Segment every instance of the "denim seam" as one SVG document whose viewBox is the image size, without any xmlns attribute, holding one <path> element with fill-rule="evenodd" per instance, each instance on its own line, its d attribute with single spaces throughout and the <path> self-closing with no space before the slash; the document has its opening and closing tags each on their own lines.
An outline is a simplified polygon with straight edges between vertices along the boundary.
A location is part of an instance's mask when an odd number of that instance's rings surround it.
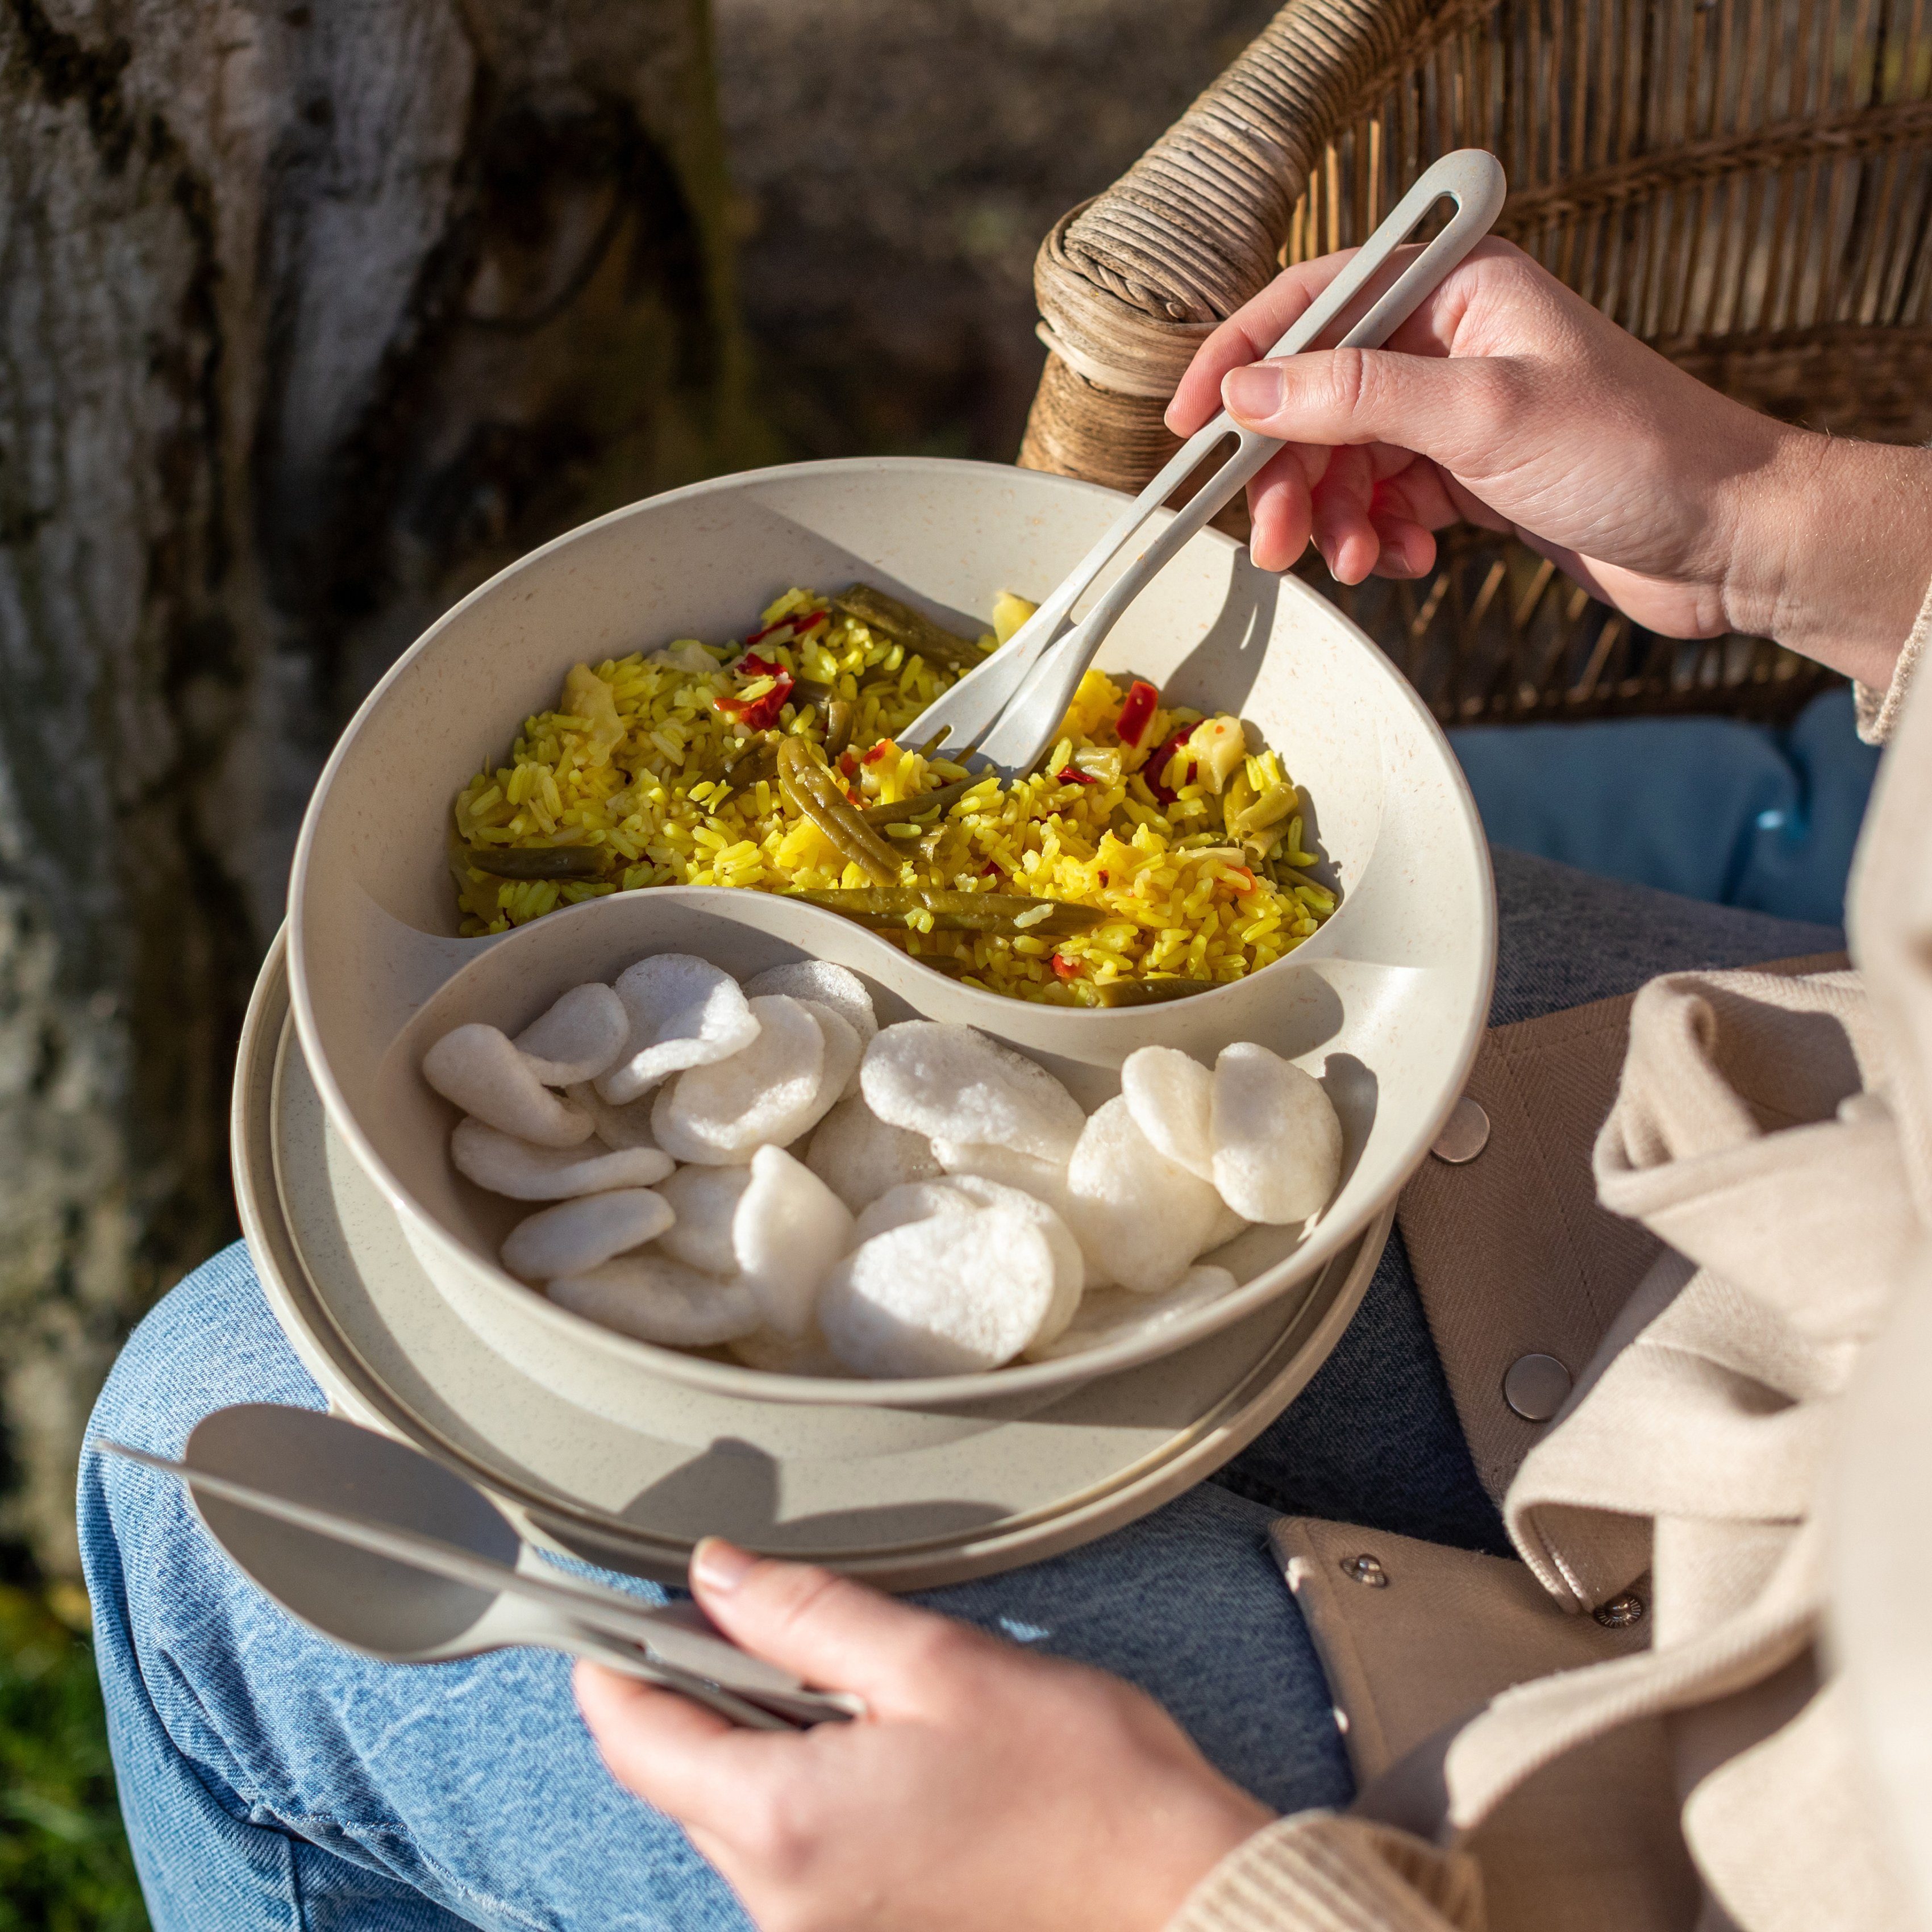
<svg viewBox="0 0 1932 1932">
<path fill-rule="evenodd" d="M 147 1670 L 141 1667 L 142 1680 L 158 1720 L 172 1747 L 213 1797 L 236 1822 L 259 1828 L 274 1828 L 306 1838 L 305 1826 L 321 1827 L 348 1835 L 398 1838 L 416 1850 L 409 1829 L 398 1820 L 354 1821 L 276 1802 L 259 1784 L 235 1783 L 186 1746 L 161 1713 L 147 1684 Z M 184 1670 L 164 1645 L 160 1652 L 182 1695 L 192 1700 L 212 1736 L 220 1738 L 224 1734 L 194 1690 Z M 137 1668 L 142 1665 L 141 1647 L 133 1646 Z"/>
<path fill-rule="evenodd" d="M 545 1923 L 496 1894 L 462 1881 L 440 1861 L 430 1856 L 407 1828 L 400 1824 L 352 1825 L 323 1813 L 306 1811 L 285 1813 L 266 1804 L 259 1808 L 268 1815 L 266 1820 L 250 1816 L 246 1822 L 260 1828 L 269 1826 L 288 1838 L 327 1852 L 332 1849 L 312 1836 L 310 1828 L 326 1828 L 359 1844 L 370 1840 L 394 1840 L 404 1847 L 425 1872 L 434 1875 L 452 1898 L 485 1907 L 532 1932 L 548 1932 Z M 393 1872 L 388 1875 L 405 1884 L 411 1882 Z"/>
</svg>

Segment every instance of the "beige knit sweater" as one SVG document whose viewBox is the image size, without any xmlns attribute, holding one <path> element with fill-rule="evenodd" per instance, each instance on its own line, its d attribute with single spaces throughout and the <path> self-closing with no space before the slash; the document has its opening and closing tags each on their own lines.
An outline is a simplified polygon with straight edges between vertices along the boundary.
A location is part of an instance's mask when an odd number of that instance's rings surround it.
<svg viewBox="0 0 1932 1932">
<path fill-rule="evenodd" d="M 1850 1696 L 1830 1640 L 1834 1496 L 1846 1416 L 1885 1398 L 1857 1379 L 1876 1336 L 1924 1352 L 1918 1375 L 1893 1369 L 1894 1436 L 1915 1430 L 1911 1390 L 1932 1411 L 1932 1319 L 1908 1323 L 1919 1276 L 1932 1291 L 1932 692 L 1903 692 L 1932 615 L 1930 595 L 1891 693 L 1862 694 L 1862 722 L 1894 733 L 1856 865 L 1847 923 L 1858 971 L 1682 973 L 1652 982 L 1630 1004 L 1624 1073 L 1594 1153 L 1599 1199 L 1664 1244 L 1551 1426 L 1522 1452 L 1504 1504 L 1511 1538 L 1546 1604 L 1503 1609 L 1516 1567 L 1449 1553 L 1432 1583 L 1428 1546 L 1410 1546 L 1441 1626 L 1478 1617 L 1526 1632 L 1502 1688 L 1436 1745 L 1442 1802 L 1433 1843 L 1360 1816 L 1308 1813 L 1277 1820 L 1208 1875 L 1168 1932 L 1482 1932 L 1506 1893 L 1505 1924 L 1736 1927 L 1745 1932 L 1927 1932 L 1932 1916 L 1912 1877 L 1932 1796 L 1911 1780 L 1932 1765 L 1932 1741 L 1883 1716 L 1886 1697 Z M 1350 1594 L 1332 1587 L 1310 1613 L 1341 1706 L 1358 1731 L 1382 1723 L 1382 1678 L 1408 1676 L 1424 1709 L 1447 1666 L 1406 1649 L 1377 1660 L 1374 1616 L 1388 1617 L 1396 1592 Z M 1648 1778 L 1665 1838 L 1628 1840 L 1616 1856 L 1683 1869 L 1598 1889 L 1582 1845 L 1604 1810 L 1643 1809 L 1623 1784 Z M 1568 1653 L 1535 1625 L 1569 1624 L 1635 1590 L 1654 1602 L 1642 1647 Z M 1882 1604 L 1860 1627 L 1889 1630 L 1868 1682 L 1932 1684 L 1932 1636 Z M 1290 1582 L 1334 1575 L 1323 1526 L 1283 1526 Z M 1484 1835 L 1513 1798 L 1543 1780 L 1556 1794 L 1530 1834 Z M 1464 1282 L 1462 1319 L 1477 1329 L 1508 1318 L 1480 1304 Z M 1562 1789 L 1562 1768 L 1587 1747 L 1594 1772 Z M 1601 1747 L 1642 1732 L 1658 1748 L 1606 1754 Z"/>
</svg>

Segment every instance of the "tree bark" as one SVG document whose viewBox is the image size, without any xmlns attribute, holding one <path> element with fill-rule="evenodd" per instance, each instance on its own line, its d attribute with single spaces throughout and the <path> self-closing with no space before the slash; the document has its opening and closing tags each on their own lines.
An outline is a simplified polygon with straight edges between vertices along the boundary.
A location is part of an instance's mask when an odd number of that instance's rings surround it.
<svg viewBox="0 0 1932 1932">
<path fill-rule="evenodd" d="M 764 454 L 745 412 L 730 284 L 727 200 L 703 0 L 0 0 L 0 1408 L 9 1462 L 0 1526 L 54 1570 L 72 1567 L 71 1482 L 86 1408 L 131 1318 L 234 1229 L 224 1130 L 232 1041 L 281 891 L 300 807 L 342 719 L 399 649 L 453 598 L 534 542 L 609 506 Z"/>
</svg>

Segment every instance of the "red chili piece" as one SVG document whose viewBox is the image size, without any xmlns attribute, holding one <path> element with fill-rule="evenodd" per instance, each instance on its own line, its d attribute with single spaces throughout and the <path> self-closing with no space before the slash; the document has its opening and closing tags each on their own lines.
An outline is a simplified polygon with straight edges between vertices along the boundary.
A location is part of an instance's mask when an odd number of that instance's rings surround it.
<svg viewBox="0 0 1932 1932">
<path fill-rule="evenodd" d="M 1055 952 L 1051 959 L 1051 968 L 1057 976 L 1064 981 L 1081 977 L 1082 970 L 1078 962 Z"/>
<path fill-rule="evenodd" d="M 803 619 L 794 620 L 796 636 L 801 637 L 806 635 L 826 620 L 826 613 L 819 610 Z"/>
<path fill-rule="evenodd" d="M 1117 735 L 1123 745 L 1137 749 L 1150 727 L 1157 707 L 1159 694 L 1156 687 L 1144 680 L 1136 680 L 1130 685 L 1116 723 Z"/>
<path fill-rule="evenodd" d="M 747 649 L 781 632 L 790 632 L 794 629 L 796 621 L 793 616 L 788 616 L 750 634 L 745 640 Z"/>
<path fill-rule="evenodd" d="M 865 754 L 861 762 L 868 766 L 877 763 L 893 748 L 893 741 L 887 739 L 880 740 Z"/>
<path fill-rule="evenodd" d="M 1057 782 L 1090 785 L 1100 782 L 1096 776 L 1083 772 L 1070 764 L 1054 774 Z"/>
<path fill-rule="evenodd" d="M 768 676 L 774 680 L 772 688 L 752 701 L 724 696 L 716 700 L 716 710 L 754 731 L 767 729 L 777 724 L 794 684 L 791 674 L 778 664 L 748 652 L 738 661 L 734 670 L 748 680 Z"/>
<path fill-rule="evenodd" d="M 1184 726 L 1172 734 L 1156 750 L 1142 770 L 1151 794 L 1162 804 L 1173 803 L 1178 795 L 1177 791 L 1166 786 L 1161 779 L 1167 766 L 1190 734 L 1192 727 Z"/>
</svg>

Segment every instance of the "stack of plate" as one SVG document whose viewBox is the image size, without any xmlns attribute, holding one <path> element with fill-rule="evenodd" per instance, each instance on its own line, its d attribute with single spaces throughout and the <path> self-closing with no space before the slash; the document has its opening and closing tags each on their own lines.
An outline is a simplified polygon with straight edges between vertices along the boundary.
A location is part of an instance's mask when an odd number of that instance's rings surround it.
<svg viewBox="0 0 1932 1932">
<path fill-rule="evenodd" d="M 1007 1568 L 1084 1543 L 1156 1507 L 1220 1466 L 1278 1415 L 1325 1358 L 1359 1303 L 1393 1219 L 1389 1208 L 1302 1288 L 1180 1352 L 1083 1386 L 1052 1406 L 1020 1419 L 958 1418 L 952 1439 L 908 1452 L 778 1461 L 724 1441 L 701 1447 L 655 1437 L 571 1403 L 485 1345 L 444 1300 L 401 1234 L 396 1215 L 327 1120 L 290 1019 L 284 945 L 278 938 L 254 993 L 237 1067 L 233 1124 L 236 1181 L 246 1237 L 272 1307 L 334 1412 L 393 1435 L 442 1461 L 492 1493 L 531 1538 L 614 1568 L 681 1582 L 692 1543 L 707 1531 L 836 1567 L 893 1588 L 923 1588 Z"/>
<path fill-rule="evenodd" d="M 338 1409 L 416 1444 L 488 1489 L 537 1540 L 646 1576 L 678 1576 L 694 1540 L 712 1532 L 908 1588 L 986 1574 L 1075 1546 L 1150 1509 L 1216 1467 L 1277 1415 L 1326 1356 L 1357 1304 L 1388 1234 L 1395 1197 L 1453 1108 L 1481 1033 L 1493 966 L 1494 906 L 1481 831 L 1452 754 L 1413 692 L 1364 635 L 1304 585 L 1255 572 L 1237 546 L 1210 531 L 1190 542 L 1111 634 L 1100 662 L 1158 682 L 1170 704 L 1236 710 L 1305 788 L 1310 824 L 1342 902 L 1318 933 L 1278 964 L 1193 998 L 1109 1012 L 1010 1000 L 945 978 L 878 937 L 793 898 L 708 887 L 665 887 L 592 898 L 501 937 L 459 938 L 442 855 L 449 798 L 557 692 L 568 668 L 683 637 L 741 635 L 762 601 L 787 586 L 878 583 L 965 629 L 1004 588 L 1044 592 L 1112 523 L 1118 499 L 1064 479 L 982 464 L 867 459 L 731 477 L 639 504 L 560 538 L 472 593 L 404 656 L 350 724 L 318 785 L 296 858 L 288 928 L 257 986 L 237 1076 L 234 1142 L 243 1222 L 269 1298 L 295 1346 Z M 696 952 L 740 974 L 800 956 L 832 958 L 866 980 L 882 1021 L 917 1016 L 976 1026 L 1047 1066 L 1090 1110 L 1118 1090 L 1120 1062 L 1153 1040 L 1211 1061 L 1230 1041 L 1256 1040 L 1323 1078 L 1344 1128 L 1343 1177 L 1334 1199 L 1306 1228 L 1255 1227 L 1219 1253 L 1240 1286 L 1166 1322 L 1141 1315 L 1082 1355 L 974 1376 L 873 1384 L 783 1376 L 640 1343 L 581 1321 L 505 1274 L 496 1260 L 507 1210 L 459 1179 L 446 1156 L 453 1113 L 421 1080 L 421 1054 L 449 1025 L 483 1020 L 514 1034 L 566 988 L 661 950 Z"/>
</svg>

